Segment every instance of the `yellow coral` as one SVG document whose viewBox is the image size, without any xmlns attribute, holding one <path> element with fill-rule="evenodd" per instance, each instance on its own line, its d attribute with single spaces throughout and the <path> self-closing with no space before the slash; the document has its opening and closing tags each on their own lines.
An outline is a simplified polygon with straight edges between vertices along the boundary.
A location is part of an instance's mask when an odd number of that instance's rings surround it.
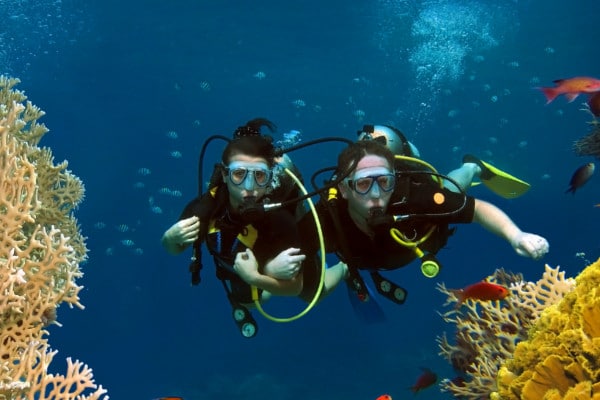
<svg viewBox="0 0 600 400">
<path fill-rule="evenodd" d="M 543 309 L 559 302 L 565 294 L 573 289 L 575 281 L 566 278 L 559 268 L 552 268 L 546 265 L 544 274 L 538 282 L 520 282 L 521 277 L 498 270 L 486 280 L 510 286 L 511 295 L 502 301 L 481 302 L 469 299 L 465 302 L 460 310 L 451 310 L 442 315 L 445 321 L 456 326 L 456 344 L 450 344 L 444 335 L 438 339 L 440 353 L 451 362 L 454 368 L 465 375 L 466 382 L 459 384 L 446 379 L 441 382 L 441 390 L 452 392 L 455 396 L 466 399 L 476 399 L 487 398 L 494 394 L 494 398 L 500 398 L 497 392 L 497 385 L 500 380 L 506 387 L 511 386 L 511 390 L 518 388 L 520 394 L 524 383 L 518 380 L 518 376 L 506 368 L 500 368 L 503 361 L 510 358 L 518 350 L 531 356 L 545 350 L 539 348 L 519 347 L 518 342 L 527 338 L 527 333 Z M 447 304 L 457 300 L 455 296 L 441 284 L 438 289 L 448 296 Z M 550 322 L 563 327 L 568 321 L 558 319 Z M 545 334 L 543 329 L 541 335 Z"/>
<path fill-rule="evenodd" d="M 504 367 L 516 378 L 512 379 L 498 379 L 498 393 L 502 399 L 600 399 L 600 329 L 600 260 L 589 266 L 577 277 L 575 290 L 570 293 L 558 304 L 543 311 L 528 340 L 518 344 L 512 360 L 506 362 Z"/>
<path fill-rule="evenodd" d="M 67 371 L 64 376 L 48 374 L 47 370 L 56 352 L 49 350 L 47 325 L 55 322 L 58 304 L 64 303 L 82 308 L 78 295 L 81 288 L 75 282 L 82 274 L 78 266 L 86 257 L 86 243 L 71 212 L 83 198 L 83 183 L 66 169 L 66 162 L 54 166 L 50 150 L 37 148 L 37 143 L 48 130 L 36 120 L 44 114 L 27 100 L 24 94 L 13 89 L 19 80 L 0 77 L 0 232 L 0 344 L 0 398 L 39 400 L 98 399 L 105 398 L 106 390 L 94 383 L 91 369 L 85 364 L 67 359 Z"/>
</svg>

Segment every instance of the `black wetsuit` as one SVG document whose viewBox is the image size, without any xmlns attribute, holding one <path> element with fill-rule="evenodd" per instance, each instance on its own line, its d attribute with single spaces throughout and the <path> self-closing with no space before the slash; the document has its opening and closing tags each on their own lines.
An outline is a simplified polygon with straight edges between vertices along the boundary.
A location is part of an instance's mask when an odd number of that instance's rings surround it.
<svg viewBox="0 0 600 400">
<path fill-rule="evenodd" d="M 229 196 L 225 195 L 227 191 L 223 186 L 214 198 L 208 194 L 190 201 L 179 218 L 184 219 L 194 215 L 201 216 L 201 220 L 209 220 L 209 230 L 202 236 L 206 238 L 206 244 L 217 262 L 217 277 L 231 282 L 231 289 L 237 301 L 245 303 L 250 302 L 250 286 L 235 273 L 232 268 L 237 253 L 245 251 L 247 248 L 251 248 L 256 258 L 260 269 L 282 251 L 292 247 L 300 248 L 300 240 L 295 219 L 285 208 L 266 212 L 260 220 L 247 224 L 233 213 L 228 206 L 219 206 L 214 203 L 217 198 L 222 202 Z M 208 213 L 206 207 L 211 208 Z"/>
<path fill-rule="evenodd" d="M 408 238 L 421 238 L 433 227 L 432 235 L 418 247 L 426 252 L 435 253 L 445 245 L 453 230 L 447 224 L 456 223 L 472 223 L 474 212 L 474 198 L 455 193 L 441 188 L 429 178 L 425 179 L 421 178 L 417 179 L 399 180 L 394 191 L 390 204 L 397 204 L 388 206 L 388 213 L 395 215 L 420 214 L 392 224 Z M 351 263 L 360 269 L 379 270 L 390 270 L 404 267 L 415 259 L 416 255 L 413 250 L 398 243 L 387 233 L 371 237 L 359 229 L 349 215 L 347 201 L 339 198 L 336 207 L 343 236 L 350 254 L 343 254 L 340 235 L 335 228 L 332 216 L 325 204 L 319 202 L 318 209 L 327 253 L 336 253 L 347 263 Z M 304 263 L 304 285 L 303 296 L 310 298 L 310 293 L 314 292 L 318 282 L 318 256 L 319 244 L 313 216 L 309 212 L 300 220 L 299 227 L 302 243 L 302 252 L 308 256 Z M 421 214 L 437 214 L 427 216 Z"/>
</svg>

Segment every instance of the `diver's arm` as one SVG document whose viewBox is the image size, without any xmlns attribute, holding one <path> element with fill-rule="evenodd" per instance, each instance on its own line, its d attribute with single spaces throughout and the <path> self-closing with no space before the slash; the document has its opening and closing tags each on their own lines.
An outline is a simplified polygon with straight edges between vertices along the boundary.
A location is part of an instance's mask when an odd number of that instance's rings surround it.
<svg viewBox="0 0 600 400">
<path fill-rule="evenodd" d="M 301 292 L 303 283 L 302 274 L 298 273 L 300 266 L 300 262 L 294 262 L 292 268 L 296 270 L 291 279 L 279 279 L 266 275 L 260 273 L 258 263 L 252 251 L 248 248 L 245 252 L 241 252 L 237 254 L 234 265 L 234 269 L 243 280 L 250 285 L 255 286 L 261 289 L 269 292 L 274 295 L 285 296 L 296 296 Z"/>
<path fill-rule="evenodd" d="M 535 234 L 524 232 L 501 210 L 492 204 L 475 198 L 475 204 L 473 221 L 478 223 L 489 231 L 507 240 L 518 254 L 524 256 L 538 259 L 545 255 L 549 250 L 549 245 L 545 238 Z"/>
<path fill-rule="evenodd" d="M 475 199 L 475 205 L 473 218 L 473 222 L 477 222 L 486 229 L 510 242 L 512 238 L 516 237 L 521 231 L 517 226 L 504 212 L 494 205 L 490 203 L 477 199 Z"/>
<path fill-rule="evenodd" d="M 279 253 L 276 257 L 266 262 L 264 267 L 262 270 L 264 274 L 276 279 L 283 279 L 285 280 L 294 278 L 299 273 L 302 262 L 306 259 L 305 255 L 300 253 L 301 249 L 292 247 Z"/>
<path fill-rule="evenodd" d="M 200 220 L 195 216 L 178 221 L 167 230 L 162 236 L 161 243 L 168 253 L 175 255 L 179 254 L 183 251 L 198 238 L 200 226 Z"/>
</svg>

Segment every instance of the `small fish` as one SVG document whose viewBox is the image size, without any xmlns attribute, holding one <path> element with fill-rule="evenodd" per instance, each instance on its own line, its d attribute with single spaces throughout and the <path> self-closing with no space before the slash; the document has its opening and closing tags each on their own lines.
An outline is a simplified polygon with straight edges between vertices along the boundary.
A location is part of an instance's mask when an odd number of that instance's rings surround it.
<svg viewBox="0 0 600 400">
<path fill-rule="evenodd" d="M 158 206 L 152 206 L 150 209 L 151 212 L 157 214 L 162 214 L 163 212 L 162 208 Z"/>
<path fill-rule="evenodd" d="M 597 117 L 600 117 L 600 92 L 596 92 L 590 96 L 587 103 L 592 114 Z"/>
<path fill-rule="evenodd" d="M 124 224 L 121 224 L 115 227 L 117 231 L 124 233 L 129 231 L 130 229 L 128 225 Z"/>
<path fill-rule="evenodd" d="M 382 395 L 376 398 L 375 400 L 392 400 L 392 397 L 390 395 L 386 394 Z"/>
<path fill-rule="evenodd" d="M 547 100 L 547 104 L 553 101 L 559 95 L 564 94 L 570 103 L 581 93 L 592 93 L 600 91 L 600 80 L 590 77 L 573 77 L 575 78 L 559 79 L 553 82 L 557 85 L 554 87 L 540 87 L 536 88 L 543 92 Z"/>
<path fill-rule="evenodd" d="M 409 388 L 413 393 L 417 393 L 417 392 L 430 386 L 436 383 L 437 379 L 437 375 L 434 372 L 427 368 L 421 367 L 422 371 L 423 371 L 421 375 L 417 378 L 417 380 L 414 385 Z"/>
<path fill-rule="evenodd" d="M 462 304 L 462 303 L 468 299 L 480 300 L 482 301 L 501 300 L 508 296 L 510 292 L 506 287 L 490 282 L 482 281 L 468 286 L 462 289 L 449 289 L 449 292 L 453 293 L 457 297 L 458 301 L 456 307 L 459 308 Z"/>
<path fill-rule="evenodd" d="M 203 92 L 207 92 L 211 90 L 211 85 L 206 81 L 201 81 L 199 85 L 201 89 Z"/>
<path fill-rule="evenodd" d="M 306 107 L 306 104 L 304 100 L 300 99 L 295 99 L 297 100 L 293 100 L 291 103 L 295 108 L 300 109 Z"/>
<path fill-rule="evenodd" d="M 574 172 L 572 176 L 569 184 L 569 188 L 564 193 L 568 193 L 570 192 L 574 194 L 577 189 L 581 187 L 590 179 L 594 172 L 595 168 L 595 164 L 591 162 L 580 167 Z"/>
<path fill-rule="evenodd" d="M 161 398 L 156 398 L 152 400 L 184 400 L 183 397 L 159 397 Z"/>
<path fill-rule="evenodd" d="M 130 239 L 124 239 L 120 241 L 123 246 L 127 247 L 131 247 L 135 245 L 134 241 Z"/>
</svg>

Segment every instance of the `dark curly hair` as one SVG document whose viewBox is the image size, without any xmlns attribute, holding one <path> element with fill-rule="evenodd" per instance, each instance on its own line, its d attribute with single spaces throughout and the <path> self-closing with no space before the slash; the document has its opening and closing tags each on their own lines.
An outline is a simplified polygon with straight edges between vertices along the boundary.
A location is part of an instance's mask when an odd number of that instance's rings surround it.
<svg viewBox="0 0 600 400">
<path fill-rule="evenodd" d="M 274 166 L 275 149 L 273 144 L 273 140 L 271 136 L 261 134 L 260 129 L 266 126 L 271 132 L 275 132 L 276 126 L 272 122 L 264 118 L 256 118 L 249 121 L 243 126 L 237 128 L 234 132 L 233 139 L 226 147 L 222 155 L 222 160 L 223 164 L 228 164 L 231 158 L 236 155 L 242 154 L 254 157 L 261 157 L 266 159 L 270 167 Z"/>
</svg>

